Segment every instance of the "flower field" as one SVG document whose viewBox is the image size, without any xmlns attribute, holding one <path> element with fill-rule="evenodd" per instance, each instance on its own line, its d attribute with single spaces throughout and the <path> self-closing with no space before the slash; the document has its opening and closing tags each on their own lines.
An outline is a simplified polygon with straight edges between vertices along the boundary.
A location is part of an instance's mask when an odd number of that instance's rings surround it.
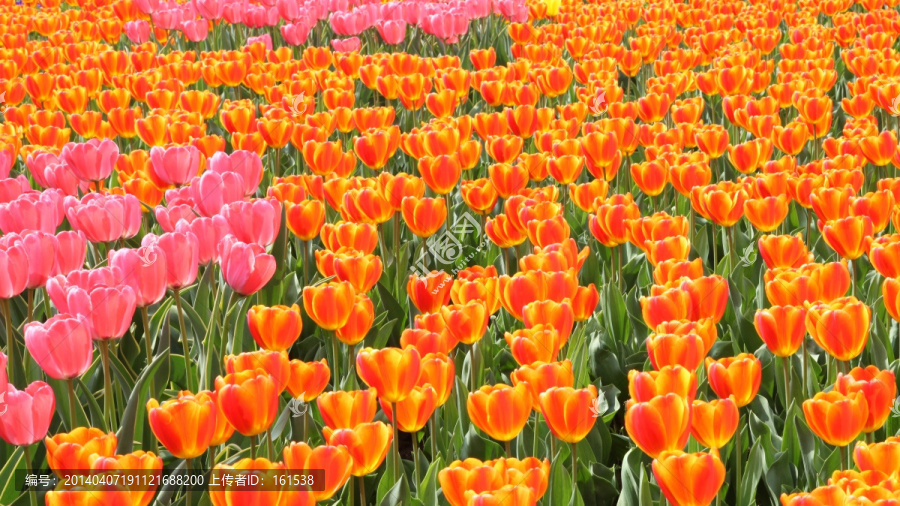
<svg viewBox="0 0 900 506">
<path fill-rule="evenodd" d="M 900 357 L 900 0 L 660 0 L 187 0 L 4 0 L 0 10 L 0 505 L 97 506 L 197 505 L 622 506 L 673 505 L 891 506 L 900 504 L 900 420 L 896 374 Z"/>
</svg>

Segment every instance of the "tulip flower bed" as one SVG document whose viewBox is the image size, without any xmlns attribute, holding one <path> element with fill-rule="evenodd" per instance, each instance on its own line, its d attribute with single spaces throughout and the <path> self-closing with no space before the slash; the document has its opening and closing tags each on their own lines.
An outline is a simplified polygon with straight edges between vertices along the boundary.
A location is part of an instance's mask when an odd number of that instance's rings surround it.
<svg viewBox="0 0 900 506">
<path fill-rule="evenodd" d="M 6 0 L 0 41 L 0 505 L 451 505 L 900 505 L 900 416 L 896 378 L 900 350 L 900 69 L 898 0 L 742 1 L 411 0 L 392 2 L 333 0 Z"/>
</svg>

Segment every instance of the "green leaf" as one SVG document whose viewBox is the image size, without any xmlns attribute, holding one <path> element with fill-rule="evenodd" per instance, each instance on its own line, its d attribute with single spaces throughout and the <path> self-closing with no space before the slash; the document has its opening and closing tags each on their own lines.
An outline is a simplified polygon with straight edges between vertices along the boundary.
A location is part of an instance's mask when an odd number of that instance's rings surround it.
<svg viewBox="0 0 900 506">
<path fill-rule="evenodd" d="M 547 494 L 548 500 L 547 504 L 554 505 L 559 505 L 570 504 L 573 492 L 570 473 L 566 471 L 566 469 L 561 459 L 557 459 L 557 461 L 552 463 L 551 467 L 549 488 Z"/>
<path fill-rule="evenodd" d="M 387 506 L 404 505 L 409 502 L 409 488 L 405 477 L 400 477 L 402 478 L 393 485 L 379 502 L 379 506 Z"/>
<path fill-rule="evenodd" d="M 630 339 L 631 335 L 630 330 L 631 325 L 625 304 L 625 300 L 618 288 L 609 282 L 602 290 L 601 299 L 601 310 L 603 315 L 603 319 L 607 330 L 615 339 L 625 342 Z"/>
<path fill-rule="evenodd" d="M 764 438 L 758 438 L 750 450 L 750 456 L 747 462 L 742 479 L 741 490 L 741 496 L 739 504 L 744 505 L 756 504 L 755 497 L 758 483 L 766 469 L 765 455 L 762 442 Z"/>
<path fill-rule="evenodd" d="M 81 378 L 76 378 L 75 380 L 78 386 L 84 393 L 87 400 L 91 418 L 91 426 L 103 428 L 104 432 L 109 431 L 102 409 L 97 402 L 89 388 L 85 385 Z"/>
<path fill-rule="evenodd" d="M 621 470 L 621 475 L 622 489 L 618 499 L 617 506 L 632 506 L 640 503 L 641 487 L 641 483 L 644 473 L 644 469 L 642 463 L 642 457 L 643 453 L 639 448 L 633 447 L 628 452 L 623 460 Z"/>
<path fill-rule="evenodd" d="M 23 460 L 23 447 L 14 447 L 12 455 L 10 455 L 2 469 L 0 469 L 0 499 L 0 504 L 13 504 L 16 498 L 24 495 L 17 490 L 15 478 L 15 471 Z"/>
<path fill-rule="evenodd" d="M 439 455 L 430 465 L 419 487 L 417 495 L 417 499 L 421 500 L 424 506 L 438 506 L 438 491 L 439 489 L 438 474 L 443 467 L 443 460 Z"/>
<path fill-rule="evenodd" d="M 153 377 L 161 365 L 168 359 L 169 352 L 167 349 L 153 361 L 142 373 L 138 379 L 132 392 L 128 400 L 117 435 L 118 442 L 117 453 L 122 454 L 130 453 L 133 448 L 135 427 L 139 409 L 144 409 L 144 404 L 141 400 L 146 397 L 149 387 L 147 379 Z"/>
</svg>

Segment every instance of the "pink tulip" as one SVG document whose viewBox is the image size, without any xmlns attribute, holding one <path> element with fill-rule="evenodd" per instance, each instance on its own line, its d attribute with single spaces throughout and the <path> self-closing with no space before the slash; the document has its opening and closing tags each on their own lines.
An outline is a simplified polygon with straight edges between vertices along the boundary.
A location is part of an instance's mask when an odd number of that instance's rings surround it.
<svg viewBox="0 0 900 506">
<path fill-rule="evenodd" d="M 151 14 L 159 8 L 160 0 L 134 0 L 134 4 L 137 9 L 144 14 Z"/>
<path fill-rule="evenodd" d="M 55 396 L 51 387 L 42 381 L 35 381 L 22 391 L 17 390 L 12 384 L 7 385 L 5 395 L 6 413 L 0 417 L 0 437 L 11 445 L 22 446 L 27 446 L 42 440 L 47 434 L 55 408 Z"/>
<path fill-rule="evenodd" d="M 166 293 L 167 265 L 166 253 L 156 245 L 150 245 L 135 249 L 123 249 L 110 252 L 109 257 L 109 265 L 118 268 L 122 275 L 122 282 L 134 290 L 137 307 L 145 307 L 155 304 L 163 299 Z"/>
<path fill-rule="evenodd" d="M 199 19 L 197 20 L 192 20 L 184 21 L 181 26 L 181 30 L 184 34 L 186 39 L 192 42 L 199 42 L 205 40 L 209 33 L 209 21 L 205 19 Z"/>
<path fill-rule="evenodd" d="M 13 150 L 9 148 L 4 149 L 0 149 L 0 179 L 4 179 L 9 178 L 12 168 L 16 161 L 16 156 Z"/>
<path fill-rule="evenodd" d="M 184 186 L 179 188 L 166 190 L 165 195 L 165 199 L 166 203 L 169 207 L 183 204 L 192 207 L 194 206 L 194 202 L 192 198 L 192 189 L 188 186 Z"/>
<path fill-rule="evenodd" d="M 32 191 L 28 179 L 24 175 L 20 175 L 15 178 L 8 178 L 0 180 L 0 204 L 3 204 L 11 202 L 24 193 Z"/>
<path fill-rule="evenodd" d="M 86 256 L 87 240 L 83 233 L 75 231 L 63 231 L 56 235 L 58 245 L 56 262 L 53 275 L 67 275 L 71 272 L 84 266 Z"/>
<path fill-rule="evenodd" d="M 55 379 L 66 380 L 81 376 L 91 366 L 93 348 L 89 322 L 82 316 L 75 316 L 67 314 L 58 314 L 43 322 L 32 322 L 25 325 L 24 330 L 25 345 L 33 358 L 47 375 Z"/>
<path fill-rule="evenodd" d="M 88 291 L 77 287 L 69 288 L 67 295 L 67 303 L 69 311 L 74 314 L 85 316 L 90 322 L 94 339 L 100 340 L 119 339 L 128 331 L 136 308 L 136 298 L 135 293 L 128 285 L 119 287 L 97 287 Z"/>
<path fill-rule="evenodd" d="M 199 256 L 199 246 L 197 237 L 192 232 L 172 232 L 158 236 L 151 234 L 146 235 L 141 242 L 144 247 L 152 245 L 157 247 L 164 252 L 165 266 L 165 278 L 169 289 L 181 289 L 195 282 L 198 274 Z"/>
<path fill-rule="evenodd" d="M 220 240 L 231 233 L 231 229 L 223 217 L 218 215 L 211 218 L 202 217 L 190 222 L 183 220 L 178 222 L 175 228 L 175 232 L 182 233 L 191 233 L 196 236 L 199 248 L 198 265 L 206 265 L 213 261 L 217 261 L 217 246 Z"/>
<path fill-rule="evenodd" d="M 29 154 L 26 160 L 26 166 L 37 184 L 43 188 L 47 188 L 48 186 L 44 176 L 45 168 L 52 164 L 58 164 L 62 163 L 58 156 L 52 153 L 42 151 L 35 154 Z"/>
<path fill-rule="evenodd" d="M 218 20 L 223 17 L 225 4 L 222 0 L 194 0 L 193 3 L 199 15 L 207 20 Z"/>
<path fill-rule="evenodd" d="M 358 37 L 351 37 L 353 38 L 341 39 L 334 39 L 330 42 L 335 51 L 342 52 L 349 52 L 358 51 L 361 45 L 360 41 Z"/>
<path fill-rule="evenodd" d="M 131 42 L 135 44 L 142 44 L 148 41 L 150 37 L 150 27 L 148 22 L 144 20 L 133 20 L 125 23 L 123 27 L 126 35 Z"/>
<path fill-rule="evenodd" d="M 382 21 L 376 24 L 377 30 L 383 41 L 387 44 L 394 45 L 399 44 L 404 40 L 406 33 L 406 23 L 400 19 L 396 21 Z"/>
<path fill-rule="evenodd" d="M 238 1 L 226 4 L 223 8 L 223 18 L 230 24 L 238 24 L 243 22 L 243 17 L 246 6 L 245 2 Z"/>
<path fill-rule="evenodd" d="M 192 193 L 192 200 L 195 204 L 195 208 L 200 215 L 210 217 L 220 213 L 224 206 L 243 199 L 245 184 L 241 175 L 236 172 L 230 172 L 220 173 L 208 171 L 201 176 L 194 179 L 189 187 Z"/>
<path fill-rule="evenodd" d="M 250 46 L 256 43 L 261 43 L 265 46 L 267 50 L 272 50 L 273 48 L 271 37 L 269 34 L 263 34 L 263 35 L 252 37 L 248 37 L 246 42 L 246 46 Z"/>
<path fill-rule="evenodd" d="M 28 278 L 28 256 L 25 248 L 21 241 L 4 240 L 0 244 L 0 299 L 9 299 L 22 293 L 26 289 Z"/>
<path fill-rule="evenodd" d="M 93 243 L 106 243 L 135 236 L 139 231 L 142 217 L 140 203 L 134 195 L 104 195 L 96 193 L 89 193 L 82 198 L 80 202 L 73 197 L 66 197 L 66 215 L 73 229 L 84 232 L 88 240 Z"/>
<path fill-rule="evenodd" d="M 112 172 L 119 154 L 118 146 L 112 141 L 108 139 L 101 140 L 93 139 L 83 143 L 68 143 L 63 148 L 60 158 L 79 179 L 95 182 L 107 179 Z"/>
<path fill-rule="evenodd" d="M 72 170 L 64 163 L 50 164 L 45 167 L 43 178 L 45 182 L 44 188 L 52 189 L 57 189 L 67 196 L 77 196 L 79 191 L 86 193 L 90 188 L 90 181 L 80 180 Z"/>
<path fill-rule="evenodd" d="M 280 202 L 273 198 L 265 198 L 247 202 L 234 202 L 222 208 L 222 215 L 227 221 L 236 239 L 242 242 L 257 244 L 264 247 L 273 244 L 279 231 L 281 224 L 282 207 Z"/>
<path fill-rule="evenodd" d="M 297 23 L 281 25 L 280 29 L 282 36 L 287 44 L 293 46 L 305 45 L 312 28 L 298 21 Z"/>
<path fill-rule="evenodd" d="M 237 173 L 241 176 L 243 183 L 243 195 L 248 197 L 255 194 L 262 180 L 263 172 L 262 162 L 259 156 L 256 152 L 244 150 L 235 150 L 230 155 L 223 152 L 216 152 L 209 160 L 209 170 L 223 175 L 229 172 Z"/>
<path fill-rule="evenodd" d="M 72 270 L 68 275 L 57 275 L 47 280 L 46 290 L 51 301 L 60 313 L 70 312 L 67 299 L 70 289 L 79 288 L 86 291 L 99 287 L 114 287 L 121 283 L 124 276 L 119 268 L 115 266 L 109 266 L 101 268 Z"/>
<path fill-rule="evenodd" d="M 171 232 L 175 230 L 177 223 L 183 220 L 189 223 L 198 218 L 198 215 L 194 212 L 193 207 L 185 204 L 176 204 L 168 207 L 162 206 L 157 206 L 154 211 L 157 221 L 164 232 Z"/>
<path fill-rule="evenodd" d="M 63 195 L 57 190 L 46 190 L 42 192 L 30 192 L 24 193 L 14 200 L 6 204 L 0 204 L 0 229 L 5 233 L 21 233 L 27 230 L 37 230 L 53 234 L 64 218 Z"/>
<path fill-rule="evenodd" d="M 35 289 L 43 286 L 54 273 L 59 250 L 59 243 L 55 235 L 37 231 L 29 231 L 22 236 L 22 244 L 28 256 L 28 280 L 25 288 Z"/>
<path fill-rule="evenodd" d="M 180 25 L 185 15 L 178 9 L 155 10 L 151 15 L 151 19 L 155 27 L 161 28 L 170 31 L 176 30 Z"/>
<path fill-rule="evenodd" d="M 159 180 L 169 185 L 182 186 L 198 175 L 201 169 L 202 161 L 202 155 L 197 147 L 190 145 L 185 146 L 175 146 L 164 148 L 157 146 L 152 147 L 150 151 L 150 169 Z"/>
<path fill-rule="evenodd" d="M 218 251 L 223 277 L 226 283 L 234 290 L 242 295 L 247 296 L 256 292 L 265 286 L 275 273 L 276 263 L 274 256 L 265 253 L 264 249 L 257 244 L 249 244 L 240 242 L 233 236 L 227 236 L 218 244 Z"/>
</svg>

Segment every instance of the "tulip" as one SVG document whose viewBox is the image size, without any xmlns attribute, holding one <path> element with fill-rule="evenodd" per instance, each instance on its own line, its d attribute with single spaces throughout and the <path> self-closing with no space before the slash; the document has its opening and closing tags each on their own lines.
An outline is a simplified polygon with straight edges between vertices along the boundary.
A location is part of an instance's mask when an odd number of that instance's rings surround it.
<svg viewBox="0 0 900 506">
<path fill-rule="evenodd" d="M 773 354 L 779 357 L 789 357 L 795 353 L 803 343 L 806 333 L 805 325 L 807 310 L 802 306 L 777 306 L 757 310 L 754 319 L 754 325 L 759 335 Z"/>
<path fill-rule="evenodd" d="M 237 431 L 246 436 L 255 436 L 269 429 L 278 414 L 278 404 L 279 384 L 263 369 L 248 369 L 244 371 L 228 374 L 224 378 L 220 376 L 215 379 L 216 390 L 221 410 L 230 423 Z"/>
<path fill-rule="evenodd" d="M 473 493 L 477 494 L 500 489 L 508 482 L 506 459 L 499 459 L 483 462 L 474 458 L 470 458 L 463 461 L 458 460 L 451 463 L 439 472 L 438 479 L 445 498 L 452 506 L 465 506 L 469 504 L 466 498 L 466 493 Z"/>
<path fill-rule="evenodd" d="M 156 399 L 151 399 L 147 404 L 148 420 L 155 437 L 176 457 L 182 459 L 189 459 L 202 455 L 210 445 L 216 430 L 218 410 L 215 402 L 208 398 L 202 400 L 193 396 L 186 396 L 166 401 L 161 405 Z"/>
<path fill-rule="evenodd" d="M 807 424 L 812 431 L 830 445 L 840 447 L 847 446 L 864 430 L 869 414 L 865 393 L 860 391 L 846 395 L 833 390 L 828 392 L 819 392 L 811 399 L 804 401 L 802 406 Z M 833 422 L 840 419 L 840 423 Z"/>
<path fill-rule="evenodd" d="M 440 310 L 447 330 L 454 339 L 466 345 L 473 345 L 481 339 L 486 331 L 490 320 L 490 315 L 482 301 L 473 301 L 467 304 L 457 304 L 441 307 Z"/>
<path fill-rule="evenodd" d="M 377 392 L 373 389 L 366 390 L 346 391 L 337 391 L 322 393 L 317 399 L 317 404 L 325 425 L 332 430 L 345 429 L 352 429 L 362 423 L 368 423 L 374 419 L 377 409 Z"/>
<path fill-rule="evenodd" d="M 751 402 L 756 395 L 761 384 L 762 366 L 760 360 L 754 356 L 746 353 L 742 353 L 734 357 L 729 357 L 716 360 L 706 358 L 707 377 L 711 388 L 722 399 L 734 396 L 734 400 L 739 408 L 745 406 Z"/>
<path fill-rule="evenodd" d="M 361 477 L 375 472 L 385 459 L 391 446 L 393 435 L 391 426 L 379 421 L 369 423 L 362 423 L 351 429 L 340 429 L 334 430 L 328 427 L 323 428 L 324 437 L 328 445 L 345 447 L 350 454 L 353 464 L 350 472 L 354 476 Z"/>
<path fill-rule="evenodd" d="M 408 433 L 415 433 L 421 430 L 429 420 L 436 407 L 436 393 L 429 383 L 421 386 L 417 386 L 412 389 L 407 397 L 393 405 L 387 403 L 383 400 L 379 400 L 382 408 L 391 423 L 396 424 L 399 430 Z"/>
<path fill-rule="evenodd" d="M 705 506 L 711 504 L 715 499 L 725 479 L 725 468 L 717 453 L 684 453 L 680 451 L 667 451 L 658 455 L 652 463 L 652 470 L 663 494 L 671 504 L 681 506 Z"/>
<path fill-rule="evenodd" d="M 504 384 L 486 385 L 469 394 L 467 401 L 467 410 L 472 423 L 493 438 L 507 443 L 507 451 L 509 442 L 519 434 L 528 420 L 532 407 L 531 395 L 527 386 L 523 382 L 513 387 Z"/>
<path fill-rule="evenodd" d="M 447 304 L 450 300 L 451 291 L 453 283 L 452 276 L 442 271 L 432 271 L 422 277 L 415 275 L 411 275 L 407 284 L 407 293 L 411 301 L 420 312 L 425 313 L 434 313 L 440 311 L 441 307 Z"/>
<path fill-rule="evenodd" d="M 219 401 L 217 391 L 202 390 L 194 394 L 189 391 L 180 391 L 177 398 L 194 397 L 198 402 L 203 403 L 207 401 L 212 401 L 216 406 L 216 425 L 215 430 L 209 444 L 211 447 L 222 445 L 230 439 L 234 432 L 234 428 L 226 418 Z"/>
<path fill-rule="evenodd" d="M 823 303 L 815 304 L 809 307 L 806 317 L 806 330 L 823 349 L 838 360 L 847 361 L 859 355 L 863 350 L 868 339 L 869 323 L 871 319 L 871 309 L 863 303 L 854 297 L 842 297 L 827 304 Z"/>
<path fill-rule="evenodd" d="M 251 307 L 247 314 L 248 327 L 253 338 L 261 348 L 272 351 L 284 351 L 289 349 L 299 337 L 302 330 L 302 319 L 300 309 L 296 303 L 290 307 L 279 305 L 269 307 L 258 305 Z"/>
<path fill-rule="evenodd" d="M 141 205 L 137 198 L 132 195 L 105 195 L 97 193 L 89 193 L 79 201 L 73 197 L 66 197 L 66 217 L 74 230 L 83 232 L 90 243 L 109 243 L 122 239 L 127 239 L 136 235 L 140 229 L 141 219 Z"/>
<path fill-rule="evenodd" d="M 380 257 L 373 255 L 363 255 L 350 252 L 336 252 L 334 256 L 333 264 L 335 276 L 338 281 L 345 281 L 350 282 L 354 289 L 359 294 L 364 294 L 370 291 L 377 283 L 381 276 L 383 267 Z"/>
<path fill-rule="evenodd" d="M 303 301 L 305 311 L 315 322 L 318 326 L 326 330 L 334 331 L 344 326 L 350 318 L 356 294 L 354 288 L 349 282 L 343 281 L 339 282 L 331 282 L 315 286 L 305 287 L 303 291 Z"/>
<path fill-rule="evenodd" d="M 510 374 L 513 386 L 523 383 L 529 387 L 532 401 L 532 409 L 540 413 L 540 397 L 543 392 L 555 387 L 574 387 L 574 378 L 572 365 L 569 359 L 561 362 L 546 363 L 542 362 L 535 362 L 529 365 L 523 365 Z"/>
<path fill-rule="evenodd" d="M 867 252 L 873 240 L 874 230 L 872 220 L 867 216 L 852 216 L 835 220 L 827 221 L 822 229 L 822 236 L 827 244 L 840 256 L 849 260 L 855 260 Z"/>
<path fill-rule="evenodd" d="M 275 273 L 276 263 L 274 256 L 265 253 L 263 247 L 257 244 L 249 244 L 238 241 L 234 236 L 229 235 L 222 239 L 217 247 L 223 277 L 226 283 L 236 292 L 244 296 L 248 296 L 262 289 L 269 281 Z"/>
<path fill-rule="evenodd" d="M 646 402 L 630 402 L 626 405 L 625 426 L 630 437 L 640 449 L 650 456 L 655 458 L 665 451 L 679 450 L 683 449 L 690 434 L 691 422 L 691 406 L 687 400 L 673 393 L 655 397 Z"/>
<path fill-rule="evenodd" d="M 280 352 L 260 350 L 258 351 L 246 352 L 236 355 L 226 355 L 224 359 L 225 371 L 229 375 L 246 371 L 254 371 L 261 368 L 274 383 L 278 394 L 282 393 L 290 380 L 291 374 L 289 359 L 285 351 Z"/>
<path fill-rule="evenodd" d="M 44 442 L 47 449 L 47 459 L 49 467 L 58 473 L 65 470 L 85 470 L 91 467 L 91 460 L 94 456 L 111 457 L 116 453 L 117 439 L 115 433 L 105 433 L 101 430 L 96 428 L 78 427 L 67 433 L 60 433 L 53 436 L 44 438 Z"/>
<path fill-rule="evenodd" d="M 701 364 L 706 354 L 703 338 L 694 333 L 688 333 L 684 335 L 670 334 L 653 334 L 646 339 L 646 345 L 651 365 L 657 370 L 667 366 L 680 366 L 690 370 L 696 370 Z"/>
<path fill-rule="evenodd" d="M 541 411 L 554 437 L 571 444 L 574 452 L 574 445 L 586 437 L 593 427 L 597 419 L 605 413 L 600 413 L 597 404 L 598 394 L 596 388 L 590 384 L 587 388 L 577 389 L 570 387 L 553 387 L 540 394 L 540 403 Z"/>
<path fill-rule="evenodd" d="M 325 222 L 326 209 L 323 203 L 317 200 L 304 200 L 298 203 L 284 202 L 285 208 L 286 224 L 289 230 L 302 241 L 309 241 L 318 236 Z"/>
<path fill-rule="evenodd" d="M 813 257 L 805 245 L 801 233 L 794 236 L 786 235 L 777 236 L 769 235 L 764 235 L 759 239 L 758 244 L 761 256 L 769 269 L 788 267 L 799 267 L 805 263 L 809 263 L 813 261 Z"/>
<path fill-rule="evenodd" d="M 221 213 L 230 226 L 233 234 L 241 242 L 267 247 L 275 242 L 281 225 L 282 209 L 281 203 L 271 197 L 252 201 L 239 201 L 228 204 L 222 208 Z"/>
<path fill-rule="evenodd" d="M 505 333 L 505 339 L 516 362 L 520 365 L 529 365 L 535 362 L 554 362 L 558 359 L 559 351 L 562 346 L 561 337 L 558 331 L 551 325 L 539 325 L 526 329 L 519 329 L 511 333 Z"/>
<path fill-rule="evenodd" d="M 681 366 L 664 366 L 658 371 L 651 371 L 647 372 L 634 370 L 629 371 L 628 377 L 629 383 L 629 393 L 632 401 L 639 402 L 646 402 L 657 396 L 672 393 L 691 401 L 696 397 L 697 381 L 695 373 Z"/>
<path fill-rule="evenodd" d="M 356 371 L 366 384 L 375 389 L 379 398 L 384 401 L 393 404 L 403 400 L 414 388 L 419 377 L 421 358 L 418 352 L 414 349 L 410 348 L 402 350 L 397 348 L 384 348 L 376 350 L 371 348 L 365 348 L 358 353 L 356 361 Z"/>
<path fill-rule="evenodd" d="M 891 413 L 896 396 L 896 386 L 894 373 L 888 370 L 881 370 L 871 365 L 864 368 L 860 367 L 853 368 L 848 374 L 838 374 L 834 389 L 848 397 L 857 391 L 864 394 L 868 410 L 868 416 L 862 432 L 869 434 L 882 427 Z"/>
<path fill-rule="evenodd" d="M 697 400 L 693 401 L 691 420 L 691 433 L 700 444 L 711 449 L 719 449 L 725 446 L 734 435 L 737 428 L 740 416 L 739 410 L 733 398 L 729 397 L 724 399 L 718 399 L 708 402 Z"/>
<path fill-rule="evenodd" d="M 181 186 L 186 184 L 199 174 L 204 161 L 200 152 L 195 146 L 190 145 L 186 146 L 174 146 L 167 148 L 155 146 L 150 149 L 150 168 L 154 176 L 167 185 Z"/>
<path fill-rule="evenodd" d="M 660 293 L 649 297 L 641 297 L 640 301 L 643 318 L 649 327 L 653 328 L 662 323 L 668 321 L 690 319 L 693 308 L 693 300 L 691 294 L 682 288 L 671 288 Z"/>
<path fill-rule="evenodd" d="M 537 499 L 534 492 L 531 488 L 512 485 L 506 485 L 498 489 L 479 493 L 469 490 L 464 493 L 468 506 L 533 506 L 537 504 Z M 551 0 L 558 2 L 561 0 Z"/>
<path fill-rule="evenodd" d="M 890 475 L 900 470 L 900 439 L 896 436 L 892 436 L 887 438 L 884 442 L 872 443 L 867 444 L 860 442 L 855 446 L 853 457 L 857 466 L 862 472 L 869 471 L 879 471 L 887 475 Z"/>
<path fill-rule="evenodd" d="M 108 139 L 100 140 L 96 138 L 84 143 L 68 143 L 63 147 L 60 158 L 73 173 L 81 180 L 96 182 L 107 179 L 112 172 L 119 155 L 118 147 L 114 142 Z"/>
<path fill-rule="evenodd" d="M 350 478 L 354 462 L 350 450 L 345 446 L 333 446 L 325 445 L 312 448 L 303 442 L 297 443 L 292 442 L 282 450 L 284 464 L 287 469 L 299 470 L 320 469 L 325 469 L 324 477 L 325 483 L 320 483 L 312 493 L 316 502 L 329 500 Z"/>
</svg>

